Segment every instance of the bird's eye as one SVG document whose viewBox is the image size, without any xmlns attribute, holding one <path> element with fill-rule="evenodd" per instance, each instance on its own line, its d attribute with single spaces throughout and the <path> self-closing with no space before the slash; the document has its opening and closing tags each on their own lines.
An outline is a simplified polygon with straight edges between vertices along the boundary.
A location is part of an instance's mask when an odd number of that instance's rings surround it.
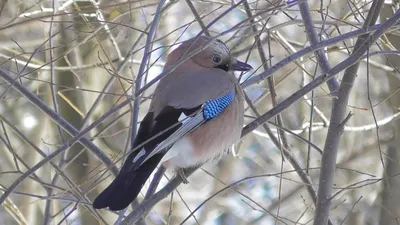
<svg viewBox="0 0 400 225">
<path fill-rule="evenodd" d="M 213 60 L 214 63 L 218 63 L 217 64 L 221 62 L 221 57 L 219 56 L 213 56 L 212 60 Z"/>
</svg>

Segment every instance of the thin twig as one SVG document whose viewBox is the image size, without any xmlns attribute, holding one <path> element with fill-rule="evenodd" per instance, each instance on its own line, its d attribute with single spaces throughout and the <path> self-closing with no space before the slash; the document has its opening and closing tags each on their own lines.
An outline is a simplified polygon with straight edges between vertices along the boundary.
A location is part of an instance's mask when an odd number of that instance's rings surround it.
<svg viewBox="0 0 400 225">
<path fill-rule="evenodd" d="M 135 83 L 135 89 L 132 89 L 132 95 L 135 95 L 141 89 L 144 71 L 145 71 L 148 59 L 149 59 L 149 55 L 152 49 L 151 48 L 154 36 L 160 20 L 162 15 L 161 11 L 166 0 L 161 0 L 158 4 L 154 17 L 147 35 L 146 42 L 142 59 L 137 75 Z M 136 135 L 138 122 L 139 108 L 140 98 L 136 97 L 133 105 L 132 120 L 131 124 L 132 128 L 131 133 L 131 145 L 132 147 Z M 132 78 L 133 80 L 136 78 Z"/>
<path fill-rule="evenodd" d="M 265 113 L 260 117 L 246 126 L 242 132 L 242 136 L 246 135 L 255 129 L 260 125 L 264 123 L 278 114 L 300 99 L 304 95 L 308 93 L 326 81 L 333 77 L 338 73 L 358 62 L 370 46 L 382 35 L 392 26 L 395 24 L 400 17 L 400 10 L 395 15 L 390 18 L 384 23 L 379 26 L 374 33 L 370 35 L 363 46 L 356 51 L 345 60 L 340 63 L 323 75 L 319 76 L 301 89 L 297 91 L 286 99 L 281 102 L 277 106 Z M 264 72 L 260 75 L 258 75 L 256 80 L 261 79 L 265 79 L 264 74 L 270 74 L 269 71 L 273 71 L 276 67 L 280 67 L 280 65 L 275 65 L 268 70 Z M 252 83 L 251 81 L 246 84 Z M 318 47 L 313 49 L 318 49 Z"/>
<path fill-rule="evenodd" d="M 255 84 L 265 79 L 269 76 L 276 72 L 283 67 L 291 62 L 312 52 L 317 50 L 353 37 L 359 36 L 370 33 L 375 32 L 378 37 L 374 38 L 375 40 L 380 37 L 383 33 L 392 28 L 398 21 L 391 21 L 389 24 L 387 20 L 385 23 L 368 27 L 368 29 L 364 28 L 361 28 L 357 30 L 342 34 L 342 35 L 338 36 L 319 42 L 319 44 L 310 46 L 302 49 L 293 54 L 283 59 L 267 70 L 248 79 L 242 83 L 242 87 L 245 88 L 253 84 Z M 332 73 L 333 68 L 337 68 L 333 71 L 338 71 L 338 65 L 331 69 L 329 73 Z M 358 61 L 358 59 L 356 60 L 352 59 L 352 61 Z M 339 71 L 344 69 L 344 68 Z"/>
<path fill-rule="evenodd" d="M 6 71 L 0 68 L 0 77 L 7 82 L 14 88 L 24 96 L 33 104 L 40 109 L 49 116 L 52 120 L 66 131 L 72 136 L 77 135 L 79 131 L 74 127 L 67 121 L 50 108 L 40 99 L 32 93 L 21 84 L 17 82 L 15 82 L 14 78 L 9 75 Z M 110 167 L 111 171 L 115 176 L 117 174 L 117 170 L 108 156 L 104 154 L 102 150 L 95 146 L 88 138 L 84 137 L 78 141 L 87 148 L 103 162 L 106 166 Z"/>
</svg>

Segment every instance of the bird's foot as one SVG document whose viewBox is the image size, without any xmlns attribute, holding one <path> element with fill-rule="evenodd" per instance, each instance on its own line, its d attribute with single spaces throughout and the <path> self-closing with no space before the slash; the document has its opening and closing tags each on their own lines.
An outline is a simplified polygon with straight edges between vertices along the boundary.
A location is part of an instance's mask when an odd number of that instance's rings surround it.
<svg viewBox="0 0 400 225">
<path fill-rule="evenodd" d="M 186 184 L 190 183 L 189 182 L 187 179 L 186 174 L 185 176 L 184 169 L 182 168 L 176 168 L 176 170 L 175 170 L 177 175 L 181 178 L 183 183 Z"/>
</svg>

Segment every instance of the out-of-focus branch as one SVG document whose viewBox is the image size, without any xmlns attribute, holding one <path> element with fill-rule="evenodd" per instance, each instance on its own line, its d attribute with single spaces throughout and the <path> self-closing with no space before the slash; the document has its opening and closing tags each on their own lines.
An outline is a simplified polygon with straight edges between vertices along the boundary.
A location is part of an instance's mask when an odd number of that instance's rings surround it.
<svg viewBox="0 0 400 225">
<path fill-rule="evenodd" d="M 209 32 L 207 27 L 205 25 L 197 11 L 193 4 L 194 3 L 190 0 L 186 0 L 186 2 L 196 19 L 203 31 L 205 35 L 210 36 L 211 36 Z"/>
<path fill-rule="evenodd" d="M 40 109 L 46 114 L 57 124 L 64 129 L 68 133 L 73 136 L 77 135 L 80 132 L 67 121 L 60 116 L 53 110 L 47 106 L 44 102 L 31 92 L 18 82 L 4 70 L 0 68 L 0 77 L 8 83 L 30 101 L 34 105 Z M 111 172 L 116 175 L 118 171 L 114 164 L 104 152 L 94 144 L 88 139 L 88 138 L 84 137 L 78 141 L 87 148 L 103 162 L 106 166 L 110 168 Z"/>
<path fill-rule="evenodd" d="M 73 145 L 75 142 L 79 141 L 101 160 L 106 166 L 108 166 L 113 174 L 117 174 L 117 169 L 111 160 L 95 145 L 87 138 L 84 135 L 98 125 L 111 114 L 120 109 L 129 103 L 130 99 L 126 100 L 113 108 L 103 115 L 97 120 L 86 128 L 79 132 L 70 124 L 48 107 L 45 103 L 19 83 L 14 80 L 9 74 L 2 69 L 0 69 L 0 77 L 21 93 L 23 95 L 36 106 L 49 116 L 55 122 L 72 135 L 75 137 L 65 142 L 62 147 L 58 149 L 50 154 L 46 158 L 42 160 L 32 167 L 21 176 L 9 186 L 7 190 L 0 198 L 0 204 L 4 201 L 21 182 L 28 177 L 37 170 L 63 152 Z"/>
<path fill-rule="evenodd" d="M 100 118 L 78 133 L 71 139 L 65 142 L 60 148 L 49 154 L 46 158 L 42 160 L 32 167 L 11 184 L 5 192 L 0 198 L 0 204 L 8 197 L 19 184 L 33 173 L 39 169 L 44 165 L 66 150 L 70 147 L 76 142 L 84 138 L 83 136 L 88 132 L 92 130 L 93 128 L 97 126 L 106 118 L 111 114 L 129 103 L 129 100 L 126 100 L 126 101 L 114 107 L 107 113 L 100 117 Z M 2 71 L 3 70 L 0 70 L 0 75 Z M 112 167 L 116 167 L 113 165 L 112 163 Z"/>
</svg>

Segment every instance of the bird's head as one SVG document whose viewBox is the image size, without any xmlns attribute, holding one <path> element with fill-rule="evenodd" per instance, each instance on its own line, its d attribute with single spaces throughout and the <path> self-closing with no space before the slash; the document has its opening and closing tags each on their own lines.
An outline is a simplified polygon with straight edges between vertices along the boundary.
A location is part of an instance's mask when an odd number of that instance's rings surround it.
<svg viewBox="0 0 400 225">
<path fill-rule="evenodd" d="M 231 56 L 230 50 L 227 47 L 221 40 L 212 38 L 212 37 L 201 36 L 199 37 L 191 39 L 184 42 L 169 55 L 173 56 L 176 60 L 177 59 L 185 55 L 189 55 L 193 51 L 200 51 L 195 55 L 188 59 L 199 65 L 208 68 L 217 68 L 226 71 L 248 71 L 253 69 L 249 64 L 242 62 L 235 58 Z"/>
</svg>

